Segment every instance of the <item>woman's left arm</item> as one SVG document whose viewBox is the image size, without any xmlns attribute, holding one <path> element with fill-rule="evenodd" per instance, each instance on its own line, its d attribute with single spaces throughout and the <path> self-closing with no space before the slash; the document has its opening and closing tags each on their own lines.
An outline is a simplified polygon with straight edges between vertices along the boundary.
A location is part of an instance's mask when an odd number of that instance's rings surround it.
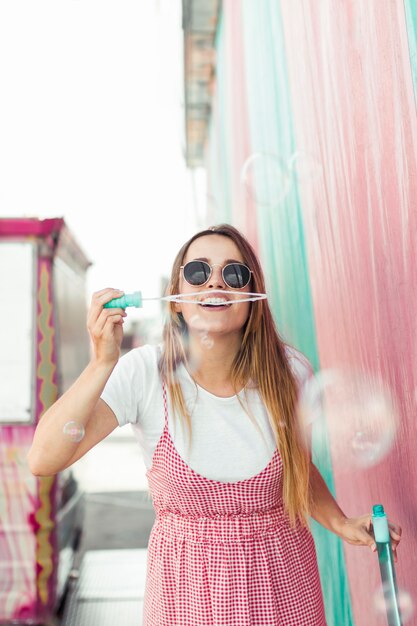
<svg viewBox="0 0 417 626">
<path fill-rule="evenodd" d="M 311 517 L 323 526 L 340 537 L 348 543 L 354 545 L 365 545 L 370 547 L 374 552 L 376 549 L 375 540 L 371 530 L 372 522 L 372 518 L 371 514 L 364 515 L 356 518 L 350 518 L 345 515 L 333 497 L 320 473 L 312 462 L 310 464 L 310 485 L 312 492 L 313 505 L 312 506 Z M 401 539 L 402 528 L 399 525 L 388 521 L 390 532 L 392 549 L 395 563 L 398 559 L 396 549 Z"/>
</svg>

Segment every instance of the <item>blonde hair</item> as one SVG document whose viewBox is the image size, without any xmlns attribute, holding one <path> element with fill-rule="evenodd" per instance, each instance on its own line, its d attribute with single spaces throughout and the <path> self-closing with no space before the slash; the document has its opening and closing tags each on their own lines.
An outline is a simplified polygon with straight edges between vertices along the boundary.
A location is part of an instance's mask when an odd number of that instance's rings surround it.
<svg viewBox="0 0 417 626">
<path fill-rule="evenodd" d="M 301 431 L 296 414 L 298 386 L 286 355 L 286 343 L 281 339 L 274 322 L 267 300 L 259 300 L 251 303 L 249 316 L 242 330 L 242 340 L 232 365 L 231 380 L 236 394 L 240 383 L 245 385 L 250 381 L 254 382 L 266 407 L 283 464 L 283 497 L 284 507 L 294 528 L 298 518 L 303 526 L 309 527 L 309 520 L 311 509 L 311 495 L 309 485 L 310 457 L 306 437 Z M 182 363 L 188 365 L 187 345 L 188 329 L 182 314 L 176 312 L 174 303 L 169 302 L 169 316 L 165 324 L 163 334 L 164 348 L 159 360 L 160 375 L 167 387 L 174 413 L 179 415 L 182 423 L 186 423 L 190 440 L 192 436 L 191 418 L 185 402 L 181 387 L 176 376 L 176 369 Z M 174 260 L 170 281 L 167 287 L 167 295 L 179 294 L 180 269 L 190 245 L 199 237 L 216 234 L 231 238 L 240 250 L 244 262 L 252 271 L 251 291 L 265 293 L 265 284 L 262 270 L 255 252 L 244 236 L 235 228 L 227 224 L 222 224 L 197 233 L 184 244 Z"/>
</svg>

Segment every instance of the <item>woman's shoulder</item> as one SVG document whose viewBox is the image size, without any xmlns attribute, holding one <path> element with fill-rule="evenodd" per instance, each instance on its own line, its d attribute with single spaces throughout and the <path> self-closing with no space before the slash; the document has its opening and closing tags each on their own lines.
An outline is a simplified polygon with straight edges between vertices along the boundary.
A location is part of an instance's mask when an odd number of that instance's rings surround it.
<svg viewBox="0 0 417 626">
<path fill-rule="evenodd" d="M 156 359 L 158 355 L 158 351 L 162 348 L 162 344 L 144 344 L 133 348 L 127 353 L 132 355 L 136 358 L 147 358 Z"/>
<path fill-rule="evenodd" d="M 126 367 L 145 367 L 146 369 L 156 367 L 158 360 L 158 345 L 149 344 L 145 344 L 133 348 L 120 357 L 119 362 Z"/>
</svg>

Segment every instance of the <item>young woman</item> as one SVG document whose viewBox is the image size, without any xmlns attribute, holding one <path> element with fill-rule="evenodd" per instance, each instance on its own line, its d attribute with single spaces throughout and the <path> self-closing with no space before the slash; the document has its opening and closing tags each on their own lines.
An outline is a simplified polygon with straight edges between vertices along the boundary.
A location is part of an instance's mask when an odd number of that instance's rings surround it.
<svg viewBox="0 0 417 626">
<path fill-rule="evenodd" d="M 263 274 L 256 255 L 247 240 L 231 225 L 222 225 L 197 233 L 181 248 L 174 262 L 168 293 L 197 294 L 194 302 L 172 303 L 161 346 L 142 346 L 120 358 L 124 309 L 103 309 L 104 304 L 122 293 L 110 288 L 93 294 L 87 325 L 94 345 L 94 357 L 75 383 L 43 416 L 37 428 L 29 458 L 31 469 L 37 475 L 52 475 L 75 462 L 117 426 L 131 422 L 141 442 L 156 518 L 149 540 L 144 616 L 144 626 L 267 626 L 322 626 L 326 623 L 314 542 L 308 525 L 310 516 L 349 543 L 374 548 L 370 515 L 349 519 L 338 506 L 312 462 L 309 440 L 298 427 L 295 412 L 299 385 L 313 372 L 304 356 L 283 342 L 275 328 L 267 300 L 237 303 L 246 292 L 265 293 Z M 71 419 L 83 424 L 86 435 L 78 444 L 62 439 L 63 425 Z M 390 522 L 394 553 L 400 540 L 401 528 Z"/>
</svg>

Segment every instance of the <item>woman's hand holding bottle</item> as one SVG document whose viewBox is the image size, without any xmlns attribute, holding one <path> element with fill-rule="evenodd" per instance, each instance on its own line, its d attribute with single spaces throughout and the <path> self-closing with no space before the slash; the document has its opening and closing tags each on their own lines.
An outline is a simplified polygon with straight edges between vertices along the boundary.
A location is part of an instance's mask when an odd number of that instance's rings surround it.
<svg viewBox="0 0 417 626">
<path fill-rule="evenodd" d="M 93 294 L 90 307 L 87 318 L 87 328 L 93 344 L 94 352 L 93 360 L 105 364 L 113 364 L 117 362 L 120 356 L 120 349 L 123 336 L 123 328 L 124 318 L 127 314 L 123 308 L 112 308 L 104 309 L 103 306 L 112 299 L 122 296 L 124 292 L 116 289 L 106 288 Z"/>
</svg>

